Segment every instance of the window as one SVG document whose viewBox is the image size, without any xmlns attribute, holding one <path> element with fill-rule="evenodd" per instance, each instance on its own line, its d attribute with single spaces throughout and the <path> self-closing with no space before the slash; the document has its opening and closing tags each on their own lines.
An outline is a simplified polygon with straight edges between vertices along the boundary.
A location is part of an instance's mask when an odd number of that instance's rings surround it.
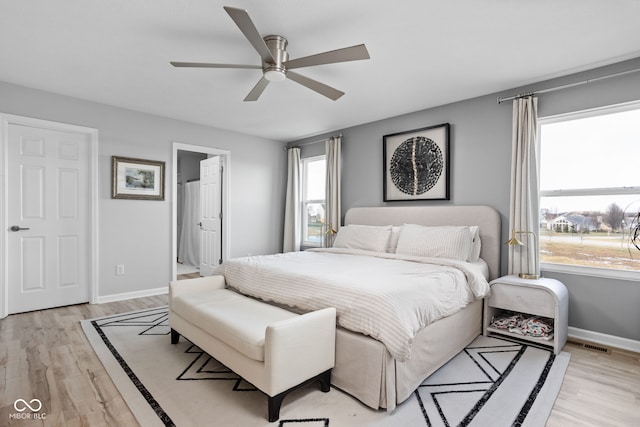
<svg viewBox="0 0 640 427">
<path fill-rule="evenodd" d="M 640 102 L 540 120 L 540 260 L 548 270 L 582 272 L 610 277 L 620 276 L 640 280 L 640 251 L 633 246 L 631 237 L 638 222 L 640 207 L 640 174 L 636 163 L 640 152 Z"/>
<path fill-rule="evenodd" d="M 323 229 L 325 221 L 325 190 L 326 160 L 325 155 L 321 156 L 306 158 L 302 159 L 302 216 L 302 246 L 313 246 L 318 247 L 322 246 Z"/>
</svg>

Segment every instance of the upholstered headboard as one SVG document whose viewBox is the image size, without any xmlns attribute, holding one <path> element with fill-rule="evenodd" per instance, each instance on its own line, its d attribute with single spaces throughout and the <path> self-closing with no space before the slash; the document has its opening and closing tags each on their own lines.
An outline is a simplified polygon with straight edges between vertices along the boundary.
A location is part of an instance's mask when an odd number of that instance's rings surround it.
<svg viewBox="0 0 640 427">
<path fill-rule="evenodd" d="M 490 279 L 498 278 L 500 273 L 501 226 L 500 214 L 491 206 L 478 205 L 476 206 L 438 206 L 384 207 L 358 207 L 349 209 L 345 216 L 345 225 L 352 224 L 375 225 L 395 225 L 412 224 L 437 226 L 448 225 L 475 225 L 479 226 L 481 242 L 482 242 L 480 257 L 488 264 Z"/>
</svg>

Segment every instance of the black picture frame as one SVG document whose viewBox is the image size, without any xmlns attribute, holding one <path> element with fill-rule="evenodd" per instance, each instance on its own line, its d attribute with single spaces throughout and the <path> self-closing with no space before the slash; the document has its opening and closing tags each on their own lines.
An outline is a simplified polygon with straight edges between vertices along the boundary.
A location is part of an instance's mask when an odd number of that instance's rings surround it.
<svg viewBox="0 0 640 427">
<path fill-rule="evenodd" d="M 383 202 L 396 201 L 437 200 L 450 200 L 449 180 L 450 176 L 449 145 L 450 123 L 441 124 L 383 136 L 383 165 L 384 169 L 383 186 Z"/>
</svg>

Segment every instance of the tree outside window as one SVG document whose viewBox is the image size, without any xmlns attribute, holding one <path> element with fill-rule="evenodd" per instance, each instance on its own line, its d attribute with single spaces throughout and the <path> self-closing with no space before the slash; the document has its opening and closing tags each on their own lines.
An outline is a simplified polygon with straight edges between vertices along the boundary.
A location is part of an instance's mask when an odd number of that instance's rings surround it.
<svg viewBox="0 0 640 427">
<path fill-rule="evenodd" d="M 319 156 L 302 159 L 303 179 L 302 186 L 303 190 L 302 201 L 302 247 L 320 247 L 323 243 L 325 220 L 325 200 L 326 160 L 325 156 Z"/>
</svg>

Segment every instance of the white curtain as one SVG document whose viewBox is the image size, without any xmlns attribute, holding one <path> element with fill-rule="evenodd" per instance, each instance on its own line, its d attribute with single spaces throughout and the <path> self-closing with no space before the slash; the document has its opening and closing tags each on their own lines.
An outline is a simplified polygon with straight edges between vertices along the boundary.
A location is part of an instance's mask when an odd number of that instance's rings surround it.
<svg viewBox="0 0 640 427">
<path fill-rule="evenodd" d="M 325 143 L 326 157 L 326 190 L 325 223 L 327 226 L 326 234 L 324 240 L 326 246 L 332 246 L 334 234 L 333 233 L 339 231 L 341 220 L 341 136 L 332 137 Z"/>
<path fill-rule="evenodd" d="M 178 258 L 180 262 L 198 267 L 200 264 L 200 226 L 197 224 L 201 221 L 200 202 L 200 181 L 194 181 L 188 182 L 184 185 L 182 209 L 182 227 L 180 237 L 178 252 Z"/>
<path fill-rule="evenodd" d="M 288 148 L 288 172 L 285 205 L 284 235 L 283 244 L 283 252 L 300 251 L 301 229 L 301 214 L 300 210 L 301 194 L 301 174 L 300 147 Z"/>
<path fill-rule="evenodd" d="M 536 274 L 539 270 L 537 263 L 538 258 L 534 252 L 539 247 L 537 240 L 534 245 L 533 239 L 537 239 L 539 228 L 539 171 L 537 151 L 537 97 L 530 96 L 528 97 L 515 99 L 513 105 L 512 153 L 511 176 L 511 190 L 509 228 L 510 238 L 512 230 L 527 232 L 516 235 L 526 246 L 509 246 L 509 274 L 517 274 L 521 273 Z M 535 233 L 535 235 L 528 234 L 528 232 Z M 527 271 L 531 265 L 531 271 Z"/>
</svg>

